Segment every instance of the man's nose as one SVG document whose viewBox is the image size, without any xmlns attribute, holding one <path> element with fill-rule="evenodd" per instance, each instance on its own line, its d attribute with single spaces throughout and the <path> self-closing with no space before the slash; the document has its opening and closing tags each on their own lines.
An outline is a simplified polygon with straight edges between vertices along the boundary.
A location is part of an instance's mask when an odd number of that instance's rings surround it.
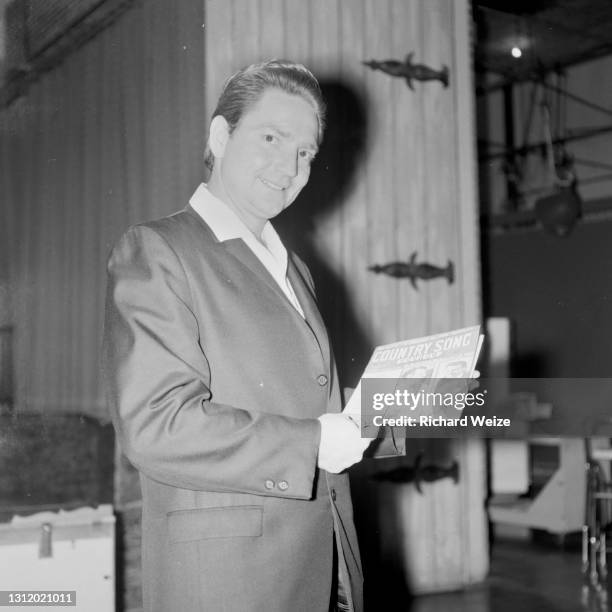
<svg viewBox="0 0 612 612">
<path fill-rule="evenodd" d="M 283 175 L 288 177 L 293 178 L 297 175 L 298 171 L 298 157 L 297 152 L 293 153 L 288 152 L 279 156 L 277 162 L 279 170 L 281 171 Z"/>
</svg>

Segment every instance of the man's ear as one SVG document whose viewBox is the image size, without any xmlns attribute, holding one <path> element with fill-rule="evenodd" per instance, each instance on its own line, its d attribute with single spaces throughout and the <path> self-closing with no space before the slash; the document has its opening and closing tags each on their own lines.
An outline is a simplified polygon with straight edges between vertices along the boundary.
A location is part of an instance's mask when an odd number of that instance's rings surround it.
<svg viewBox="0 0 612 612">
<path fill-rule="evenodd" d="M 211 121 L 209 133 L 209 147 L 215 158 L 222 158 L 230 135 L 230 131 L 228 122 L 223 116 L 217 115 Z"/>
</svg>

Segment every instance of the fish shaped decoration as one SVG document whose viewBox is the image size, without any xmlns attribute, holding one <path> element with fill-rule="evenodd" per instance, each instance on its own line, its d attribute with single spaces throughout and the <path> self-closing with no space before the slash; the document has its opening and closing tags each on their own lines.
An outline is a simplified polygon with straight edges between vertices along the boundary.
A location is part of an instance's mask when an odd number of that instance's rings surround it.
<svg viewBox="0 0 612 612">
<path fill-rule="evenodd" d="M 422 482 L 432 482 L 446 478 L 451 478 L 456 485 L 459 479 L 459 466 L 456 460 L 449 467 L 443 467 L 435 465 L 422 465 L 423 461 L 423 454 L 421 453 L 416 458 L 413 466 L 407 466 L 395 468 L 391 470 L 375 473 L 372 477 L 375 481 L 382 482 L 407 483 L 413 482 L 418 492 L 423 495 Z"/>
<path fill-rule="evenodd" d="M 405 79 L 410 89 L 414 90 L 412 79 L 420 81 L 439 80 L 445 88 L 449 86 L 449 70 L 447 66 L 443 66 L 441 70 L 436 70 L 422 64 L 414 64 L 412 60 L 414 53 L 412 52 L 406 56 L 404 62 L 390 59 L 381 61 L 375 60 L 364 61 L 363 64 L 374 70 L 378 70 L 395 77 L 401 77 Z"/>
<path fill-rule="evenodd" d="M 417 252 L 416 251 L 411 254 L 409 262 L 394 262 L 386 264 L 369 266 L 369 270 L 376 273 L 383 273 L 398 278 L 408 277 L 413 287 L 418 289 L 415 279 L 428 280 L 439 277 L 445 277 L 450 285 L 454 282 L 454 264 L 449 260 L 447 266 L 444 268 L 427 263 L 416 263 Z"/>
</svg>

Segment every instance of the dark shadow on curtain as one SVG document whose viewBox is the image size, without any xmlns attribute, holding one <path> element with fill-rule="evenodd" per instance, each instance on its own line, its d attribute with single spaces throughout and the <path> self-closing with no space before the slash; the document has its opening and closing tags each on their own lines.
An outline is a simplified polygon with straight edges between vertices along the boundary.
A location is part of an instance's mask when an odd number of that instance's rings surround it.
<svg viewBox="0 0 612 612">
<path fill-rule="evenodd" d="M 329 331 L 337 362 L 341 386 L 354 387 L 368 360 L 374 346 L 356 316 L 348 297 L 347 279 L 340 278 L 317 250 L 314 234 L 317 224 L 333 212 L 342 214 L 341 208 L 360 176 L 368 143 L 368 115 L 366 102 L 354 88 L 338 79 L 320 82 L 328 106 L 327 127 L 324 141 L 312 169 L 310 181 L 295 204 L 282 213 L 274 223 L 286 244 L 300 255 L 309 266 L 315 281 L 319 306 Z M 355 517 L 364 568 L 366 610 L 380 609 L 381 597 L 390 602 L 405 599 L 407 593 L 403 586 L 402 569 L 394 559 L 387 558 L 381 546 L 379 527 L 381 521 L 388 522 L 394 518 L 379 516 L 381 503 L 365 465 L 353 468 L 351 475 Z M 397 587 L 382 594 L 376 585 L 389 584 L 391 577 L 394 585 L 402 587 L 398 593 Z"/>
<path fill-rule="evenodd" d="M 295 251 L 308 264 L 315 281 L 319 306 L 329 331 L 337 362 L 341 385 L 354 386 L 365 365 L 373 347 L 356 317 L 347 296 L 346 281 L 338 276 L 317 250 L 314 239 L 314 230 L 323 218 L 341 208 L 347 196 L 357 181 L 367 143 L 367 113 L 365 103 L 358 93 L 346 83 L 331 80 L 320 82 L 327 105 L 327 127 L 324 140 L 316 160 L 313 165 L 310 180 L 294 205 L 289 208 L 275 219 L 274 224 L 287 245 Z"/>
</svg>

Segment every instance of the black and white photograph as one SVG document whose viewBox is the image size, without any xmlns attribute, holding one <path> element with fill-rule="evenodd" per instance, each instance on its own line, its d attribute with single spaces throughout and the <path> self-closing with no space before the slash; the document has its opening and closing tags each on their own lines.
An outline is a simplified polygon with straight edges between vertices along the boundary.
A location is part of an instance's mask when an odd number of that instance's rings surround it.
<svg viewBox="0 0 612 612">
<path fill-rule="evenodd" d="M 612 6 L 607 0 L 0 0 L 0 610 L 74 609 L 88 612 L 609 612 L 609 553 L 612 549 Z"/>
</svg>

